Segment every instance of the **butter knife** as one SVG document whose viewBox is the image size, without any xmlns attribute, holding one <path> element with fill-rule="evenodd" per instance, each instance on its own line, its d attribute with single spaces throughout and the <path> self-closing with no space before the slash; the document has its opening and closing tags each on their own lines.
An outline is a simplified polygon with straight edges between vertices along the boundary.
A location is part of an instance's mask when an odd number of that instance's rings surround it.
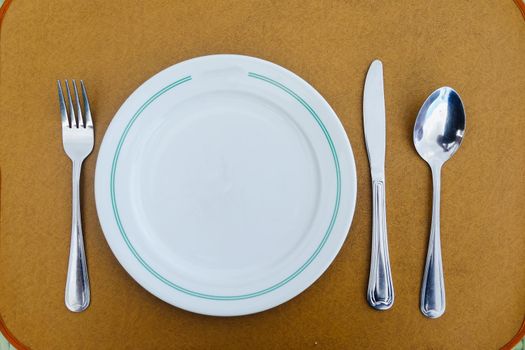
<svg viewBox="0 0 525 350">
<path fill-rule="evenodd" d="M 364 88 L 363 105 L 364 133 L 371 172 L 373 204 L 372 221 L 372 235 L 371 260 L 367 299 L 370 305 L 377 310 L 385 310 L 390 308 L 394 301 L 394 292 L 389 258 L 388 247 L 386 217 L 385 172 L 384 166 L 385 162 L 385 147 L 386 131 L 383 74 L 382 61 L 376 60 L 371 64 L 366 77 Z"/>
</svg>

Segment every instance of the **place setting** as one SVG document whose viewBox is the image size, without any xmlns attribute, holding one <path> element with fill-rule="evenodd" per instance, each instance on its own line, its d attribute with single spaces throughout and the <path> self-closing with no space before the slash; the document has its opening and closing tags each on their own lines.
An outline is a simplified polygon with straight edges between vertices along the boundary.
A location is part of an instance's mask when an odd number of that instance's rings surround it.
<svg viewBox="0 0 525 350">
<path fill-rule="evenodd" d="M 21 0 L 0 2 L 0 286 L 0 349 L 308 349 L 519 349 L 525 338 L 523 325 L 525 241 L 521 232 L 525 221 L 520 205 L 524 192 L 522 89 L 523 16 L 513 1 L 472 6 L 452 1 L 438 3 L 258 2 L 148 2 L 132 5 L 120 0 L 101 3 L 37 3 Z"/>
<path fill-rule="evenodd" d="M 346 239 L 354 213 L 357 194 L 355 162 L 348 138 L 336 114 L 326 101 L 312 86 L 290 71 L 273 63 L 249 56 L 233 55 L 211 55 L 191 59 L 174 65 L 155 75 L 135 90 L 120 108 L 106 131 L 97 159 L 95 178 L 95 192 L 98 216 L 107 242 L 119 262 L 142 287 L 166 302 L 189 311 L 216 316 L 236 316 L 260 312 L 294 298 L 316 281 L 332 262 Z M 416 150 L 431 167 L 434 187 L 432 218 L 427 258 L 421 289 L 421 313 L 430 318 L 437 318 L 445 312 L 445 293 L 440 238 L 440 173 L 442 164 L 455 153 L 462 141 L 465 128 L 465 111 L 459 95 L 452 88 L 444 87 L 433 92 L 423 104 L 415 122 L 413 137 Z M 367 301 L 376 310 L 390 309 L 395 301 L 387 235 L 385 176 L 386 120 L 382 62 L 374 59 L 366 76 L 363 95 L 363 123 L 372 181 L 372 208 L 371 258 Z M 90 290 L 80 211 L 79 184 L 82 162 L 93 150 L 94 125 L 84 81 L 80 81 L 81 95 L 75 80 L 65 80 L 65 94 L 61 82 L 57 81 L 64 150 L 72 161 L 73 182 L 72 229 L 65 298 L 67 309 L 76 312 L 85 310 L 90 304 Z"/>
</svg>

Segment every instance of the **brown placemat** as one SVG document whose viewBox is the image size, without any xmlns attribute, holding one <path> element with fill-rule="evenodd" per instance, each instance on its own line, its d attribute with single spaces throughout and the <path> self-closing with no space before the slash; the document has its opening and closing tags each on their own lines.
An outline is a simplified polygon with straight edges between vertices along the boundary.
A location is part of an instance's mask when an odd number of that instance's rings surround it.
<svg viewBox="0 0 525 350">
<path fill-rule="evenodd" d="M 9 330 L 32 349 L 119 349 L 216 348 L 241 349 L 258 345 L 262 348 L 392 348 L 487 349 L 501 347 L 518 331 L 525 311 L 525 212 L 523 202 L 525 195 L 525 111 L 522 104 L 525 99 L 525 24 L 513 1 L 382 1 L 275 2 L 271 1 L 65 1 L 53 2 L 18 0 L 11 5 L 3 23 L 0 45 L 0 165 L 1 169 L 0 276 L 0 311 Z M 215 318 L 188 313 L 160 301 L 141 288 L 122 269 L 108 248 L 97 220 L 93 191 L 93 178 L 97 151 L 109 121 L 128 95 L 147 78 L 168 66 L 191 57 L 216 53 L 235 53 L 252 55 L 278 63 L 302 76 L 320 91 L 340 116 L 354 149 L 358 173 L 358 201 L 350 235 L 332 266 L 312 287 L 288 303 L 256 315 L 231 318 Z M 443 170 L 442 217 L 442 240 L 447 292 L 447 313 L 440 319 L 428 320 L 419 313 L 419 291 L 430 223 L 431 185 L 429 169 L 414 150 L 411 139 L 413 124 L 419 107 L 429 93 L 441 85 L 451 85 L 461 93 L 467 112 L 467 129 L 463 146 Z M 83 183 L 83 213 L 93 301 L 86 313 L 72 314 L 64 307 L 63 297 L 70 231 L 70 164 L 62 149 L 55 79 L 83 78 L 88 85 L 96 126 L 96 148 L 85 164 Z M 378 313 L 367 305 L 365 297 L 369 265 L 370 231 L 370 180 L 362 129 L 362 86 L 369 63 L 377 57 L 384 61 L 387 116 L 387 201 L 391 260 L 397 299 L 392 310 Z"/>
</svg>

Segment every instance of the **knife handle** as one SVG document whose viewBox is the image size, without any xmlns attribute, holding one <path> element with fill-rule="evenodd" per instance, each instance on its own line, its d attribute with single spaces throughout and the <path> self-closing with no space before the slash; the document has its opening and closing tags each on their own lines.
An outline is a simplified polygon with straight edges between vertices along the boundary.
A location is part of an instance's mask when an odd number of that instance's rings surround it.
<svg viewBox="0 0 525 350">
<path fill-rule="evenodd" d="M 384 180 L 372 180 L 373 206 L 372 239 L 370 272 L 367 296 L 368 303 L 374 308 L 378 310 L 387 310 L 393 305 L 394 299 L 394 292 L 388 252 L 388 247 L 386 217 L 386 201 Z"/>
</svg>

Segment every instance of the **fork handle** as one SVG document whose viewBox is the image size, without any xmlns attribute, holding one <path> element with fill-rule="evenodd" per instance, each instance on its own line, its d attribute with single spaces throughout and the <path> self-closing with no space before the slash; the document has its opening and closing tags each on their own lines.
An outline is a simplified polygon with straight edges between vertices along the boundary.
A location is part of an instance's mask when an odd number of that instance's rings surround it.
<svg viewBox="0 0 525 350">
<path fill-rule="evenodd" d="M 394 300 L 394 292 L 389 258 L 388 247 L 386 217 L 386 207 L 385 184 L 383 179 L 372 181 L 373 203 L 372 238 L 371 257 L 371 262 L 367 298 L 369 305 L 378 310 L 385 310 L 392 307 Z"/>
<path fill-rule="evenodd" d="M 71 241 L 65 292 L 65 305 L 71 311 L 76 312 L 80 312 L 86 309 L 90 302 L 90 291 L 83 237 L 80 207 L 80 178 L 82 161 L 73 161 L 72 168 L 72 218 Z"/>
</svg>

